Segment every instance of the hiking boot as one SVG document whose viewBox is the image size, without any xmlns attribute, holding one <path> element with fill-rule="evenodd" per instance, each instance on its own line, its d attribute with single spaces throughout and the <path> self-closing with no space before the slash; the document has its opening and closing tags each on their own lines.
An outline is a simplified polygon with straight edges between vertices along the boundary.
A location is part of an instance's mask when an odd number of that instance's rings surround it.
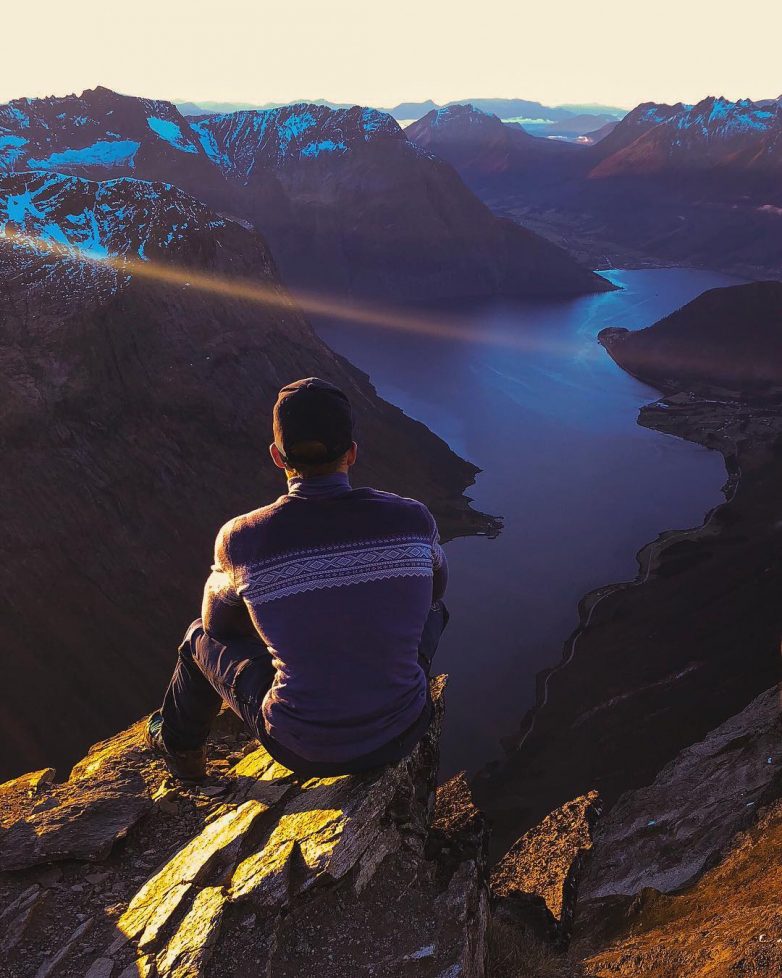
<svg viewBox="0 0 782 978">
<path fill-rule="evenodd" d="M 172 751 L 165 746 L 162 734 L 163 721 L 160 712 L 156 711 L 149 718 L 146 730 L 146 743 L 164 762 L 172 777 L 183 782 L 202 782 L 206 777 L 206 746 L 190 750 Z"/>
</svg>

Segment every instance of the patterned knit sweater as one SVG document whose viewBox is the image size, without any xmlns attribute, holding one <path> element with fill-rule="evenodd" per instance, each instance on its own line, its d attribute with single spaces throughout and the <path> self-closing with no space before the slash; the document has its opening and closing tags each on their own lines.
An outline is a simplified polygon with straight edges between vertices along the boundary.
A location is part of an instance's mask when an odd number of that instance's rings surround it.
<svg viewBox="0 0 782 978">
<path fill-rule="evenodd" d="M 258 632 L 272 655 L 276 678 L 262 705 L 266 733 L 301 757 L 316 761 L 347 761 L 383 746 L 416 722 L 426 705 L 426 680 L 417 660 L 418 643 L 433 600 L 443 596 L 448 570 L 433 516 L 421 502 L 366 488 L 352 489 L 346 474 L 290 480 L 288 493 L 269 505 L 229 521 L 218 534 L 210 590 L 225 603 L 244 603 Z"/>
</svg>

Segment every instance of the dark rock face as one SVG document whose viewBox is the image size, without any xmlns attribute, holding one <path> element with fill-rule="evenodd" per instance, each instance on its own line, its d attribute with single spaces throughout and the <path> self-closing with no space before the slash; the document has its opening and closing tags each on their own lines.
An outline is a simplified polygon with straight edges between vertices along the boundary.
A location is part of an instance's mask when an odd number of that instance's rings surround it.
<svg viewBox="0 0 782 978">
<path fill-rule="evenodd" d="M 0 643 L 6 651 L 8 688 L 25 692 L 10 698 L 0 721 L 0 766 L 8 776 L 47 762 L 66 763 L 93 741 L 157 703 L 184 627 L 197 614 L 216 529 L 228 518 L 277 497 L 285 486 L 265 457 L 276 390 L 296 376 L 320 375 L 344 387 L 355 407 L 363 450 L 355 480 L 426 500 L 438 515 L 445 535 L 490 530 L 493 522 L 469 510 L 461 493 L 477 472 L 421 425 L 377 397 L 367 377 L 325 347 L 283 291 L 265 243 L 254 233 L 217 215 L 175 188 L 128 180 L 102 184 L 49 174 L 18 174 L 0 180 L 0 223 L 7 232 L 45 239 L 36 247 L 8 237 L 0 263 L 0 318 L 3 330 L 0 438 L 4 454 L 0 514 L 6 556 L 0 576 Z M 92 263 L 50 248 L 68 239 L 112 261 Z M 252 302 L 247 282 L 270 302 Z"/>
<path fill-rule="evenodd" d="M 605 281 L 575 263 L 565 252 L 511 223 L 498 220 L 467 189 L 452 169 L 411 144 L 392 117 L 369 108 L 332 109 L 323 105 L 300 105 L 203 117 L 190 122 L 170 103 L 119 96 L 103 88 L 63 99 L 19 100 L 0 108 L 0 171 L 40 169 L 101 178 L 131 176 L 170 182 L 220 210 L 251 221 L 269 241 L 286 284 L 337 293 L 399 300 L 464 295 L 574 294 L 611 288 Z"/>
<path fill-rule="evenodd" d="M 560 944 L 566 943 L 570 936 L 584 858 L 592 846 L 593 830 L 603 809 L 597 793 L 593 791 L 564 804 L 522 835 L 496 864 L 491 875 L 492 892 L 499 905 L 500 916 L 522 923 L 531 911 L 539 918 L 540 912 L 533 901 L 541 900 L 550 920 L 547 937 L 553 938 Z"/>
<path fill-rule="evenodd" d="M 626 370 L 663 390 L 689 390 L 702 391 L 714 388 L 757 394 L 782 386 L 782 282 L 759 282 L 708 291 L 668 317 L 645 329 L 634 332 L 606 330 L 599 337 L 613 358 Z"/>
</svg>

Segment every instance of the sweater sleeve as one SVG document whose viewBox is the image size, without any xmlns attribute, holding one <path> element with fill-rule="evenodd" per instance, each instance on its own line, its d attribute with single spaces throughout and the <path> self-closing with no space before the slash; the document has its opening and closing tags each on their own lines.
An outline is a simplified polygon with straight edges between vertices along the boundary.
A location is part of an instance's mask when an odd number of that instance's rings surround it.
<svg viewBox="0 0 782 978">
<path fill-rule="evenodd" d="M 208 596 L 211 601 L 229 605 L 241 605 L 243 602 L 236 589 L 234 578 L 233 566 L 230 558 L 229 543 L 231 522 L 220 528 L 215 542 L 213 563 L 210 576 L 207 581 L 205 591 L 205 601 Z"/>
</svg>

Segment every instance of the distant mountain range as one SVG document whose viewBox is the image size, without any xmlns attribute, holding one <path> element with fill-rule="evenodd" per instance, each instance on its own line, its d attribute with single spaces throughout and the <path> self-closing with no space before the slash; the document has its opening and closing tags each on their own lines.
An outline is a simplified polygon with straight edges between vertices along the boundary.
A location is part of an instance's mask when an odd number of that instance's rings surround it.
<svg viewBox="0 0 782 978">
<path fill-rule="evenodd" d="M 627 113 L 628 109 L 591 103 L 550 106 L 537 101 L 507 98 L 472 98 L 451 101 L 443 104 L 437 103 L 430 99 L 417 102 L 413 101 L 403 102 L 390 107 L 377 107 L 398 120 L 418 119 L 431 110 L 447 106 L 468 103 L 472 104 L 484 111 L 506 118 L 523 117 L 531 119 L 545 119 L 553 122 L 573 118 L 580 115 L 606 116 L 619 120 Z M 187 116 L 218 112 L 223 113 L 249 109 L 260 109 L 279 108 L 285 105 L 303 103 L 326 106 L 335 109 L 350 108 L 354 103 L 336 103 L 323 99 L 297 99 L 287 102 L 269 102 L 261 104 L 204 101 L 200 102 L 187 101 L 174 103 L 182 114 Z"/>
<path fill-rule="evenodd" d="M 485 115 L 474 105 L 430 113 L 406 130 L 410 139 L 453 164 L 469 186 L 499 213 L 513 216 L 554 239 L 574 246 L 581 260 L 611 264 L 662 263 L 695 264 L 760 276 L 782 274 L 782 102 L 775 100 L 730 102 L 721 98 L 708 98 L 695 105 L 641 104 L 617 123 L 582 138 L 581 145 L 570 145 L 554 140 L 529 140 L 499 118 Z"/>
<path fill-rule="evenodd" d="M 465 295 L 573 294 L 610 288 L 609 284 L 575 263 L 564 251 L 513 223 L 498 219 L 467 189 L 451 167 L 412 144 L 391 116 L 370 108 L 333 109 L 312 104 L 207 116 L 187 121 L 172 103 L 129 97 L 98 87 L 79 96 L 15 101 L 0 108 L 0 172 L 27 170 L 67 173 L 97 179 L 122 176 L 169 182 L 225 213 L 250 221 L 267 239 L 287 285 L 344 294 L 402 299 Z"/>
<path fill-rule="evenodd" d="M 596 130 L 605 125 L 620 120 L 628 110 L 615 107 L 591 104 L 577 105 L 548 106 L 539 102 L 521 99 L 479 99 L 451 101 L 441 106 L 430 99 L 419 102 L 403 102 L 391 107 L 383 107 L 378 110 L 407 125 L 421 118 L 433 110 L 468 103 L 480 110 L 495 115 L 504 120 L 517 122 L 536 135 L 549 135 L 565 139 L 573 139 Z M 321 100 L 298 100 L 294 103 L 269 103 L 262 105 L 249 105 L 241 103 L 191 102 L 175 103 L 184 116 L 197 116 L 214 113 L 228 113 L 246 109 L 262 109 L 279 108 L 300 102 L 338 109 L 351 108 L 349 104 Z"/>
<path fill-rule="evenodd" d="M 0 571 L 0 636 L 9 688 L 36 688 L 36 707 L 46 718 L 45 730 L 29 722 L 29 703 L 9 696 L 0 717 L 0 780 L 26 767 L 68 760 L 86 744 L 151 708 L 171 666 L 181 631 L 197 612 L 215 530 L 229 517 L 275 497 L 283 488 L 278 472 L 262 460 L 277 389 L 292 378 L 316 374 L 339 384 L 350 395 L 362 433 L 361 478 L 384 489 L 418 496 L 434 507 L 446 535 L 489 529 L 491 522 L 469 509 L 462 493 L 477 472 L 424 427 L 378 397 L 366 376 L 331 351 L 316 335 L 287 296 L 263 238 L 168 184 L 124 178 L 101 182 L 39 170 L 0 177 L 0 315 L 4 337 L 0 353 L 0 439 L 4 462 L 0 479 L 4 559 Z M 264 289 L 276 299 L 271 305 L 256 302 L 230 283 Z"/>
</svg>

